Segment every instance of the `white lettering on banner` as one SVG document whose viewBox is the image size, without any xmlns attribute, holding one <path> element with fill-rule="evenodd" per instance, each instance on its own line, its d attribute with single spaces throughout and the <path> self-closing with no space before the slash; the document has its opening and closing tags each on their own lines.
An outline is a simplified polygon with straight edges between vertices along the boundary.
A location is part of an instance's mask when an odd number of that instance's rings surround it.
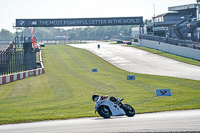
<svg viewBox="0 0 200 133">
<path fill-rule="evenodd" d="M 65 26 L 66 24 L 69 25 L 70 25 L 70 24 L 69 20 L 66 21 L 65 19 L 64 24 Z"/>
<path fill-rule="evenodd" d="M 86 25 L 90 24 L 91 25 L 100 24 L 104 25 L 102 24 L 107 24 L 107 20 L 102 20 L 104 19 L 100 20 L 75 20 L 71 21 L 69 20 L 65 20 L 63 24 L 66 25 Z"/>
<path fill-rule="evenodd" d="M 89 20 L 89 24 L 93 25 L 98 24 L 107 24 L 107 21 L 105 20 Z"/>
<path fill-rule="evenodd" d="M 76 20 L 72 21 L 70 21 L 71 26 L 72 25 L 76 25 Z"/>
<path fill-rule="evenodd" d="M 62 20 L 58 20 L 56 21 L 50 21 L 50 25 L 62 25 Z"/>
<path fill-rule="evenodd" d="M 122 23 L 122 19 L 113 19 L 114 24 L 121 24 Z"/>
<path fill-rule="evenodd" d="M 36 27 L 47 27 L 71 26 L 94 26 L 117 25 L 142 25 L 143 23 L 143 17 L 119 17 L 115 18 L 84 18 L 66 19 L 30 19 L 16 19 L 16 27 L 27 27 L 31 26 Z M 166 28 L 164 28 L 164 30 L 169 30 Z"/>
<path fill-rule="evenodd" d="M 32 21 L 32 24 L 30 25 L 37 25 L 37 21 Z"/>
<path fill-rule="evenodd" d="M 122 23 L 122 19 L 119 19 L 118 22 L 119 23 L 121 24 Z"/>
<path fill-rule="evenodd" d="M 108 24 L 112 24 L 112 20 L 108 20 Z"/>
<path fill-rule="evenodd" d="M 123 23 L 139 23 L 141 21 L 138 19 L 127 19 L 123 20 Z"/>
<path fill-rule="evenodd" d="M 89 20 L 89 24 L 93 25 L 94 24 L 95 24 L 93 20 Z"/>
<path fill-rule="evenodd" d="M 76 20 L 80 22 L 76 24 L 87 25 L 88 24 L 87 20 Z"/>
<path fill-rule="evenodd" d="M 39 21 L 40 23 L 40 25 L 53 25 L 57 26 L 62 25 L 69 25 L 67 26 L 74 25 L 99 25 L 114 24 L 127 24 L 134 23 L 138 23 L 141 21 L 138 19 L 107 19 L 109 20 L 103 19 L 93 19 L 89 20 L 61 20 L 45 21 Z"/>
<path fill-rule="evenodd" d="M 39 21 L 40 23 L 40 25 L 49 25 L 49 21 Z"/>
</svg>

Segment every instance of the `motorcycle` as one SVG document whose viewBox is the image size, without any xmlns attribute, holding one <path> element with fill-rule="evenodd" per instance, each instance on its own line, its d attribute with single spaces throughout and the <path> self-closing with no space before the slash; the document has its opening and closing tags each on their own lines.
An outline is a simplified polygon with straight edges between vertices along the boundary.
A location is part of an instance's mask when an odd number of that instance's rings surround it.
<svg viewBox="0 0 200 133">
<path fill-rule="evenodd" d="M 108 96 L 103 96 L 99 97 L 96 93 L 92 98 L 95 103 L 95 113 L 98 112 L 98 114 L 102 117 L 106 118 L 110 118 L 112 116 L 121 116 L 125 115 L 129 117 L 133 117 L 135 115 L 135 111 L 133 107 L 127 104 L 122 103 L 122 101 L 125 99 L 121 98 L 121 99 L 113 97 L 108 98 Z"/>
</svg>

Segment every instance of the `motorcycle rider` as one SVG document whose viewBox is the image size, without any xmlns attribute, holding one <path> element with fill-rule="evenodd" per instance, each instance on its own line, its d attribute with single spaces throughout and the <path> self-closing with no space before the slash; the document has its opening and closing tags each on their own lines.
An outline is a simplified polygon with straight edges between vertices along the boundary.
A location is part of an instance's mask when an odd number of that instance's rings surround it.
<svg viewBox="0 0 200 133">
<path fill-rule="evenodd" d="M 94 94 L 92 97 L 93 101 L 96 102 L 98 102 L 96 101 L 100 98 L 102 100 L 108 98 L 108 95 L 99 97 L 99 95 L 98 94 Z M 108 99 L 111 101 L 115 103 L 120 103 L 123 99 L 123 98 L 119 100 L 112 96 Z"/>
<path fill-rule="evenodd" d="M 119 101 L 119 96 L 116 100 L 116 98 L 112 96 L 109 98 L 108 99 L 108 95 L 104 96 L 99 96 L 98 94 L 94 94 L 92 97 L 92 99 L 95 103 L 95 108 L 94 106 L 95 112 L 96 113 L 97 111 L 99 115 L 105 118 L 110 118 L 112 116 L 118 116 L 125 115 L 129 117 L 133 117 L 135 115 L 135 111 L 133 107 L 127 104 L 122 103 L 123 98 L 122 97 Z"/>
</svg>

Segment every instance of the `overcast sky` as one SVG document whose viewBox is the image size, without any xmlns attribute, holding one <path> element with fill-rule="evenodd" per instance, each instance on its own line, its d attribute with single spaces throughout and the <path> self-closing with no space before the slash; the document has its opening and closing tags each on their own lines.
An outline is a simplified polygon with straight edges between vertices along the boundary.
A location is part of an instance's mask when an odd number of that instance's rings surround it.
<svg viewBox="0 0 200 133">
<path fill-rule="evenodd" d="M 154 14 L 153 5 L 155 5 L 155 15 L 162 14 L 168 12 L 168 7 L 188 4 L 192 4 L 196 3 L 196 0 L 0 0 L 0 30 L 5 29 L 10 30 L 8 31 L 14 32 L 13 26 L 15 23 L 15 19 L 19 19 L 24 18 L 24 19 L 33 18 L 37 19 L 38 18 L 88 18 L 109 17 L 128 17 L 143 16 L 144 20 L 152 18 Z"/>
</svg>

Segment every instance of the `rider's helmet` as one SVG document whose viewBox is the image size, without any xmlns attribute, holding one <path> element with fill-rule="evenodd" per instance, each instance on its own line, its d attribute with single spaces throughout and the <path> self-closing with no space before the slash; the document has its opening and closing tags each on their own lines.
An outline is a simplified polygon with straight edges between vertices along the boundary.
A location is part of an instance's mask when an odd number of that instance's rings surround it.
<svg viewBox="0 0 200 133">
<path fill-rule="evenodd" d="M 94 94 L 92 97 L 93 101 L 95 102 L 99 99 L 99 95 L 98 94 Z"/>
</svg>

